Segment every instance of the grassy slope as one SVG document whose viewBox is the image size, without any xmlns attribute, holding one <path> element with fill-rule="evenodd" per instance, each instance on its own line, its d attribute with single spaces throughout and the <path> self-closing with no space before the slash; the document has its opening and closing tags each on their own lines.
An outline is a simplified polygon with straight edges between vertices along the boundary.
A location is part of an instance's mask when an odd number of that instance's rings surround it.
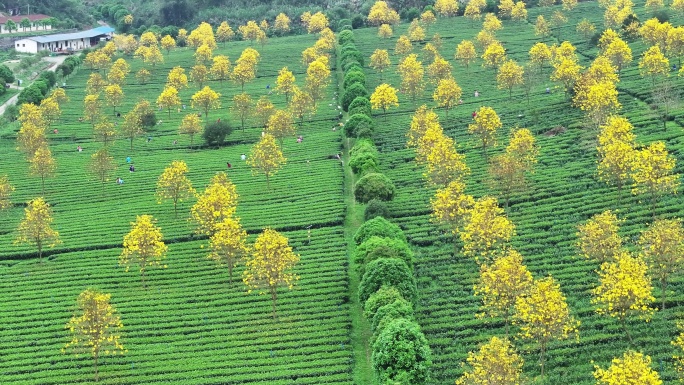
<svg viewBox="0 0 684 385">
<path fill-rule="evenodd" d="M 607 209 L 619 209 L 619 216 L 626 219 L 620 230 L 628 244 L 634 244 L 640 231 L 650 222 L 649 208 L 633 195 L 623 200 L 622 207 L 616 207 L 616 192 L 596 179 L 593 134 L 582 128 L 582 115 L 564 100 L 562 89 L 543 79 L 534 89 L 529 106 L 519 89 L 509 101 L 507 90 L 496 90 L 495 71 L 482 68 L 480 60 L 468 71 L 453 60 L 456 45 L 463 39 L 474 39 L 480 24 L 457 18 L 439 21 L 428 32 L 429 37 L 437 31 L 443 39 L 442 55 L 454 64 L 454 76 L 463 89 L 463 103 L 446 117 L 440 110 L 444 130 L 456 140 L 472 171 L 468 181 L 468 191 L 476 196 L 492 194 L 483 182 L 486 176 L 486 164 L 476 143 L 467 133 L 472 111 L 483 105 L 494 107 L 504 123 L 497 152 L 504 147 L 508 130 L 517 126 L 530 128 L 537 136 L 541 152 L 532 190 L 514 198 L 509 216 L 518 228 L 513 244 L 525 256 L 525 262 L 536 277 L 552 275 L 559 281 L 573 312 L 582 322 L 580 343 L 568 342 L 554 343 L 548 355 L 548 384 L 593 384 L 591 361 L 605 367 L 614 356 L 620 355 L 629 347 L 617 321 L 595 314 L 590 301 L 590 290 L 597 285 L 596 264 L 579 258 L 574 247 L 576 225 L 592 215 Z M 477 265 L 458 254 L 454 256 L 450 236 L 429 221 L 429 200 L 434 190 L 426 189 L 412 151 L 405 149 L 405 135 L 415 106 L 425 103 L 434 106 L 431 96 L 435 86 L 427 85 L 425 93 L 416 105 L 400 95 L 400 107 L 391 112 L 389 121 L 378 125 L 375 138 L 380 150 L 383 170 L 398 186 L 398 195 L 390 205 L 396 222 L 404 229 L 415 249 L 417 257 L 416 269 L 421 297 L 418 320 L 429 340 L 434 354 L 433 384 L 450 384 L 462 373 L 461 365 L 468 353 L 493 335 L 503 335 L 503 322 L 475 319 L 480 303 L 471 293 L 478 274 Z M 683 138 L 680 118 L 668 124 L 668 130 L 663 132 L 662 125 L 643 102 L 650 97 L 650 79 L 640 79 L 636 63 L 645 46 L 640 42 L 630 42 L 636 61 L 620 75 L 622 112 L 635 126 L 638 142 L 644 144 L 663 139 L 671 153 L 678 158 L 677 171 L 681 173 Z M 637 348 L 653 357 L 654 365 L 668 381 L 674 378 L 671 359 L 674 349 L 669 343 L 676 333 L 675 322 L 682 311 L 684 282 L 677 277 L 670 290 L 667 312 L 657 314 L 650 323 L 635 320 L 629 323 Z M 509 56 L 519 62 L 527 62 L 529 48 L 537 41 L 531 24 L 506 22 L 496 36 L 503 42 Z M 602 13 L 594 2 L 580 4 L 570 15 L 570 21 L 562 30 L 562 36 L 576 45 L 583 65 L 587 66 L 597 50 L 586 44 L 573 28 L 581 18 L 588 17 L 598 26 L 602 25 Z M 406 26 L 400 26 L 390 40 L 377 40 L 374 29 L 355 32 L 357 44 L 367 58 L 377 48 L 393 49 L 397 36 L 406 33 Z M 525 370 L 532 378 L 539 375 L 536 346 L 518 341 L 517 345 L 526 360 Z M 666 217 L 683 216 L 684 208 L 679 197 L 667 197 L 659 206 L 658 214 Z M 542 134 L 560 124 L 570 129 L 564 134 L 552 138 Z M 385 76 L 385 81 L 399 87 L 400 80 L 392 67 Z M 531 9 L 529 18 L 532 22 L 541 11 L 549 18 L 553 10 Z M 368 87 L 371 91 L 381 81 L 378 75 L 370 75 Z M 646 14 L 640 2 L 636 10 L 640 16 Z M 551 96 L 544 93 L 547 85 L 553 89 Z M 683 81 L 676 77 L 673 82 L 680 88 Z M 472 92 L 477 89 L 481 96 L 475 99 Z M 392 56 L 395 67 L 399 58 Z M 420 45 L 413 50 L 420 55 Z M 548 68 L 543 77 L 548 80 Z"/>
<path fill-rule="evenodd" d="M 40 265 L 29 247 L 11 244 L 23 208 L 19 206 L 0 214 L 0 273 L 3 296 L 0 300 L 0 348 L 4 353 L 0 365 L 0 383 L 67 384 L 91 380 L 91 361 L 59 353 L 68 336 L 64 328 L 79 292 L 91 285 L 109 293 L 122 316 L 127 355 L 102 358 L 102 384 L 174 383 L 181 384 L 240 383 L 286 384 L 297 383 L 351 383 L 351 360 L 346 248 L 343 225 L 344 215 L 343 174 L 333 155 L 341 149 L 341 132 L 330 130 L 336 111 L 323 100 L 315 118 L 296 131 L 305 138 L 301 144 L 288 137 L 283 148 L 289 163 L 271 180 L 272 191 L 267 191 L 264 175 L 254 176 L 240 158 L 260 136 L 261 128 L 249 126 L 244 133 L 238 130 L 229 137 L 230 146 L 217 149 L 189 150 L 189 139 L 176 134 L 183 113 L 157 114 L 164 121 L 150 133 L 152 140 L 137 138 L 131 151 L 127 140 L 118 140 L 110 150 L 120 166 L 116 175 L 125 178 L 123 187 L 109 181 L 103 189 L 87 172 L 88 157 L 101 146 L 91 140 L 91 126 L 79 121 L 88 71 L 84 69 L 70 79 L 67 93 L 72 100 L 64 108 L 58 134 L 48 135 L 58 166 L 57 177 L 48 181 L 47 198 L 54 208 L 55 223 L 64 243 L 51 251 L 47 262 Z M 191 201 L 180 206 L 181 218 L 174 221 L 171 202 L 157 204 L 154 193 L 156 179 L 166 165 L 178 158 L 189 163 L 189 177 L 200 190 L 215 172 L 226 170 L 226 161 L 234 164 L 229 174 L 241 195 L 237 213 L 251 235 L 270 225 L 284 232 L 302 259 L 296 270 L 302 277 L 294 290 L 279 293 L 279 323 L 271 321 L 269 296 L 248 295 L 240 280 L 241 266 L 235 273 L 235 282 L 230 286 L 227 275 L 207 259 L 202 240 L 192 237 L 192 224 L 185 220 Z M 149 271 L 149 291 L 142 290 L 138 275 L 116 266 L 122 239 L 137 214 L 154 214 L 169 244 L 168 269 Z M 304 77 L 298 54 L 316 40 L 311 36 L 277 39 L 263 49 L 257 79 L 245 88 L 255 99 L 267 93 L 266 85 L 273 87 L 278 70 L 287 65 L 294 71 L 301 86 Z M 38 179 L 26 177 L 28 165 L 15 148 L 13 129 L 8 127 L 0 132 L 0 173 L 7 173 L 17 189 L 13 201 L 21 203 L 41 194 Z M 133 72 L 124 91 L 127 97 L 120 111 L 128 111 L 140 97 L 155 102 L 170 68 L 178 64 L 187 68 L 193 64 L 192 50 L 175 50 L 157 70 L 151 84 L 137 85 L 132 75 L 142 64 L 130 57 Z M 222 110 L 210 112 L 209 119 L 227 118 L 230 99 L 240 88 L 228 83 L 210 82 L 210 86 L 221 93 Z M 215 51 L 235 60 L 247 43 L 237 42 Z M 197 87 L 180 92 L 190 114 L 190 97 Z M 137 172 L 128 173 L 125 157 L 132 157 Z M 284 108 L 284 96 L 270 96 L 278 108 Z M 311 240 L 307 238 L 306 226 L 311 226 Z M 78 144 L 85 149 L 81 154 L 75 150 Z"/>
</svg>

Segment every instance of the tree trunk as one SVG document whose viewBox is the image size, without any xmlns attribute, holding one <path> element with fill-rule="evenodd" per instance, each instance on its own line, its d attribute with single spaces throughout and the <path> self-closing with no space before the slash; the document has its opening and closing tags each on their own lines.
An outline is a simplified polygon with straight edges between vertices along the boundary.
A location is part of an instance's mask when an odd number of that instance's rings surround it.
<svg viewBox="0 0 684 385">
<path fill-rule="evenodd" d="M 45 189 L 44 185 L 45 175 L 42 174 L 41 177 L 41 182 L 42 194 L 45 195 Z"/>
<path fill-rule="evenodd" d="M 133 141 L 134 139 L 132 135 L 130 138 L 130 148 L 132 151 L 133 147 Z"/>
<path fill-rule="evenodd" d="M 665 278 L 661 278 L 660 283 L 661 283 L 661 287 L 662 305 L 661 310 L 664 311 L 665 309 L 666 299 L 666 295 L 667 281 Z"/>
<path fill-rule="evenodd" d="M 276 320 L 277 318 L 276 306 L 277 296 L 277 287 L 275 286 L 270 286 L 269 290 L 270 290 L 272 302 L 272 309 L 273 319 Z"/>
<path fill-rule="evenodd" d="M 266 175 L 267 183 L 267 190 L 271 191 L 270 190 L 270 182 L 269 173 L 264 174 Z"/>
<path fill-rule="evenodd" d="M 141 280 L 143 288 L 144 289 L 146 289 L 145 276 L 145 270 L 143 267 L 141 270 Z"/>
<path fill-rule="evenodd" d="M 175 219 L 179 218 L 177 216 L 177 198 L 174 198 L 173 203 L 174 201 L 174 217 Z"/>
<path fill-rule="evenodd" d="M 626 334 L 630 343 L 630 346 L 633 342 L 633 340 L 626 326 L 625 317 L 623 316 L 619 318 L 621 319 L 620 320 L 622 327 Z"/>
<path fill-rule="evenodd" d="M 546 345 L 546 341 L 542 341 L 540 344 L 540 359 L 541 371 L 541 375 L 542 379 L 544 377 L 545 361 L 545 355 Z"/>
<path fill-rule="evenodd" d="M 97 382 L 99 381 L 98 362 L 98 354 L 96 353 L 94 357 L 94 374 L 95 382 Z"/>
</svg>

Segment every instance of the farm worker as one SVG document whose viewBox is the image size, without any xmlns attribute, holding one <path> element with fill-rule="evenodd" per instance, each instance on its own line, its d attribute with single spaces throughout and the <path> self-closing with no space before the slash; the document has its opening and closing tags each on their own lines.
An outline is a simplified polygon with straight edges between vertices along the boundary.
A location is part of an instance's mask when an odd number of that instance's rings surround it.
<svg viewBox="0 0 684 385">
<path fill-rule="evenodd" d="M 546 87 L 546 93 L 549 94 L 550 94 L 550 88 L 548 87 Z"/>
<path fill-rule="evenodd" d="M 297 138 L 297 142 L 300 143 L 302 142 L 303 138 L 301 135 Z"/>
<path fill-rule="evenodd" d="M 472 116 L 473 119 L 475 119 L 477 115 L 477 112 L 475 111 L 473 111 Z"/>
<path fill-rule="evenodd" d="M 241 154 L 241 160 L 244 161 L 246 160 L 246 156 L 243 152 L 243 154 Z"/>
<path fill-rule="evenodd" d="M 474 95 L 475 97 L 479 97 L 479 92 L 476 90 L 475 89 Z"/>
<path fill-rule="evenodd" d="M 80 152 L 82 152 L 82 148 L 79 144 L 77 147 L 77 151 Z"/>
<path fill-rule="evenodd" d="M 135 170 L 135 168 L 133 164 L 131 164 L 129 168 L 129 172 L 134 172 Z"/>
<path fill-rule="evenodd" d="M 230 169 L 232 168 L 232 164 L 231 166 L 230 162 L 227 162 L 227 168 Z"/>
</svg>

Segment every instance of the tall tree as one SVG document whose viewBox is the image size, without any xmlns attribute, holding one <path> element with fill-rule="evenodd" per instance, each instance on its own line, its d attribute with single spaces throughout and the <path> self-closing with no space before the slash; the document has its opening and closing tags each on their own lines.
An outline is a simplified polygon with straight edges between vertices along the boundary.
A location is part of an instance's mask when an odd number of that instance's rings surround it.
<svg viewBox="0 0 684 385">
<path fill-rule="evenodd" d="M 196 93 L 192 96 L 191 101 L 192 108 L 199 108 L 203 110 L 206 118 L 210 109 L 216 109 L 220 108 L 220 98 L 221 94 L 214 91 L 206 85 L 204 88 Z"/>
<path fill-rule="evenodd" d="M 391 64 L 390 58 L 387 50 L 380 49 L 376 49 L 370 58 L 370 67 L 376 70 L 380 75 L 380 80 L 382 83 L 383 77 L 383 73 Z"/>
<path fill-rule="evenodd" d="M 104 192 L 105 184 L 110 176 L 116 170 L 117 166 L 113 158 L 109 153 L 106 148 L 102 148 L 94 153 L 91 157 L 90 167 L 90 172 L 101 182 L 102 186 L 103 194 Z"/>
<path fill-rule="evenodd" d="M 116 309 L 110 302 L 111 294 L 102 293 L 94 289 L 88 288 L 77 297 L 77 309 L 65 327 L 72 333 L 71 341 L 65 345 L 61 352 L 72 350 L 78 354 L 82 353 L 92 355 L 94 364 L 94 378 L 96 382 L 99 380 L 98 363 L 101 354 L 110 355 L 122 354 L 126 352 L 121 340 L 121 331 L 123 325 Z"/>
<path fill-rule="evenodd" d="M 241 226 L 239 222 L 239 218 L 231 217 L 225 217 L 222 221 L 216 224 L 215 233 L 211 236 L 209 245 L 211 250 L 208 258 L 216 261 L 219 267 L 227 267 L 229 274 L 229 282 L 232 283 L 232 273 L 235 266 L 238 262 L 248 255 L 250 249 L 246 242 L 247 238 L 247 233 Z"/>
<path fill-rule="evenodd" d="M 440 80 L 433 94 L 433 100 L 437 103 L 438 107 L 443 107 L 448 115 L 450 109 L 458 105 L 461 100 L 462 92 L 461 88 L 452 77 Z"/>
<path fill-rule="evenodd" d="M 460 378 L 456 380 L 456 385 L 517 385 L 522 383 L 523 363 L 523 359 L 517 353 L 514 346 L 507 338 L 501 339 L 495 336 L 485 344 L 481 345 L 477 353 L 469 352 L 466 361 L 469 367 Z"/>
<path fill-rule="evenodd" d="M 28 202 L 24 210 L 24 217 L 21 221 L 18 228 L 18 235 L 14 242 L 16 244 L 26 243 L 35 246 L 38 252 L 39 258 L 42 262 L 42 252 L 45 247 L 51 248 L 58 244 L 62 243 L 59 237 L 59 233 L 50 227 L 53 221 L 53 212 L 48 203 L 42 197 L 38 197 Z"/>
<path fill-rule="evenodd" d="M 198 65 L 193 66 L 189 74 L 191 81 L 197 85 L 200 90 L 206 81 L 207 82 L 209 74 L 209 69 L 205 65 L 201 64 L 196 64 Z"/>
<path fill-rule="evenodd" d="M 374 109 L 382 109 L 386 121 L 386 112 L 389 108 L 398 106 L 398 99 L 396 94 L 396 90 L 391 85 L 382 83 L 378 86 L 373 93 L 370 98 L 371 107 Z"/>
<path fill-rule="evenodd" d="M 292 92 L 293 88 L 295 85 L 295 78 L 292 72 L 287 67 L 283 67 L 279 72 L 276 82 L 276 91 L 280 94 L 284 94 L 287 103 L 289 100 L 289 96 Z"/>
<path fill-rule="evenodd" d="M 41 190 L 44 196 L 45 192 L 45 179 L 54 176 L 56 169 L 56 163 L 50 150 L 46 144 L 37 149 L 33 155 L 29 160 L 30 164 L 29 169 L 31 175 L 40 177 L 41 181 Z"/>
<path fill-rule="evenodd" d="M 655 299 L 652 294 L 651 280 L 647 273 L 647 265 L 641 258 L 632 256 L 627 250 L 623 250 L 615 256 L 614 261 L 604 262 L 598 272 L 600 281 L 599 286 L 592 290 L 592 304 L 597 305 L 596 313 L 605 314 L 618 319 L 630 342 L 632 342 L 632 338 L 626 326 L 626 320 L 628 316 L 635 315 L 648 322 L 657 309 L 649 307 Z"/>
<path fill-rule="evenodd" d="M 565 340 L 574 335 L 578 338 L 578 328 L 581 323 L 571 315 L 565 297 L 561 291 L 559 286 L 551 276 L 543 279 L 535 280 L 526 296 L 518 297 L 515 307 L 514 324 L 520 326 L 519 336 L 524 339 L 536 341 L 540 350 L 540 356 L 541 376 L 544 377 L 545 363 L 545 354 L 549 343 L 553 340 Z"/>
<path fill-rule="evenodd" d="M 200 118 L 196 114 L 192 113 L 186 115 L 182 120 L 179 129 L 179 133 L 182 135 L 188 135 L 190 138 L 190 145 L 192 149 L 193 143 L 193 139 L 196 134 L 200 134 L 202 131 L 202 124 Z"/>
<path fill-rule="evenodd" d="M 650 47 L 645 53 L 644 51 L 642 58 L 639 62 L 639 68 L 641 76 L 650 76 L 654 86 L 658 76 L 662 76 L 667 77 L 669 74 L 669 67 L 670 69 L 669 61 L 666 56 L 662 52 L 658 45 Z"/>
<path fill-rule="evenodd" d="M 484 313 L 478 315 L 478 317 L 488 316 L 493 318 L 501 316 L 505 321 L 506 338 L 509 334 L 509 324 L 517 299 L 522 296 L 527 294 L 533 282 L 532 276 L 523 263 L 522 255 L 513 249 L 509 249 L 506 253 L 493 261 L 490 265 L 484 264 L 480 265 L 480 274 L 478 282 L 474 286 L 475 295 L 482 298 L 482 309 Z"/>
<path fill-rule="evenodd" d="M 662 304 L 661 310 L 665 310 L 667 289 L 671 276 L 680 274 L 684 266 L 684 230 L 681 219 L 658 219 L 651 224 L 648 229 L 642 232 L 638 242 L 641 249 L 640 255 L 647 264 L 649 274 L 660 283 L 661 298 Z"/>
<path fill-rule="evenodd" d="M 7 175 L 2 175 L 0 178 L 0 210 L 6 209 L 12 206 L 12 203 L 10 199 L 11 195 L 15 189 L 9 182 Z"/>
<path fill-rule="evenodd" d="M 475 202 L 473 197 L 465 193 L 465 184 L 459 180 L 452 180 L 446 187 L 438 189 L 433 197 L 430 201 L 432 211 L 431 216 L 431 220 L 437 223 L 446 225 L 454 235 L 458 234 Z"/>
<path fill-rule="evenodd" d="M 463 243 L 463 255 L 474 258 L 477 263 L 492 261 L 504 253 L 510 247 L 509 242 L 515 234 L 515 226 L 504 214 L 504 210 L 499 207 L 496 199 L 492 197 L 484 197 L 475 201 L 473 206 L 468 215 L 462 231 L 458 233 Z"/>
<path fill-rule="evenodd" d="M 156 221 L 151 215 L 141 215 L 136 217 L 136 221 L 131 223 L 131 231 L 123 237 L 123 249 L 119 259 L 119 265 L 124 265 L 127 273 L 131 266 L 137 266 L 141 275 L 141 281 L 144 289 L 146 287 L 145 278 L 146 270 L 151 267 L 156 267 L 165 268 L 168 266 L 162 264 L 163 259 L 166 257 L 167 247 L 162 240 L 163 236 L 160 228 L 155 225 Z"/>
<path fill-rule="evenodd" d="M 286 160 L 277 144 L 276 144 L 274 135 L 269 134 L 265 134 L 261 138 L 252 148 L 250 156 L 247 162 L 252 168 L 252 172 L 255 174 L 261 173 L 265 174 L 267 183 L 267 188 L 270 189 L 270 177 L 274 174 L 285 164 Z"/>
<path fill-rule="evenodd" d="M 167 86 L 172 86 L 177 90 L 181 90 L 184 88 L 188 87 L 188 78 L 185 73 L 185 69 L 179 66 L 175 66 L 177 67 L 172 68 L 169 73 L 167 77 Z"/>
<path fill-rule="evenodd" d="M 266 227 L 257 238 L 252 249 L 252 253 L 245 263 L 245 269 L 243 272 L 243 280 L 250 292 L 254 289 L 267 290 L 271 297 L 273 318 L 277 318 L 276 305 L 278 295 L 277 291 L 279 286 L 287 286 L 290 290 L 299 278 L 293 271 L 294 266 L 300 261 L 300 256 L 293 252 L 287 238 L 275 230 Z"/>
<path fill-rule="evenodd" d="M 197 196 L 197 201 L 191 209 L 191 216 L 193 221 L 197 224 L 196 233 L 211 236 L 216 232 L 217 224 L 221 222 L 226 218 L 231 217 L 235 212 L 238 200 L 238 196 L 235 185 L 230 181 L 224 171 L 214 175 L 202 194 Z"/>
<path fill-rule="evenodd" d="M 465 163 L 465 156 L 456 151 L 454 140 L 448 136 L 442 135 L 439 139 L 431 143 L 420 151 L 425 155 L 426 170 L 424 174 L 429 183 L 441 187 L 446 186 L 453 180 L 461 180 L 466 176 L 470 174 L 470 169 Z"/>
<path fill-rule="evenodd" d="M 468 127 L 468 132 L 478 136 L 481 144 L 483 154 L 487 159 L 487 148 L 496 145 L 496 131 L 502 127 L 502 123 L 494 109 L 490 107 L 480 107 L 474 118 L 474 123 L 471 123 Z"/>
<path fill-rule="evenodd" d="M 182 104 L 178 95 L 178 91 L 175 87 L 167 85 L 161 93 L 157 99 L 157 104 L 160 108 L 168 110 L 168 115 L 170 119 L 170 113 L 172 108 L 176 108 Z"/>
<path fill-rule="evenodd" d="M 245 123 L 246 119 L 251 115 L 252 111 L 252 105 L 253 103 L 251 97 L 245 93 L 233 95 L 231 110 L 233 111 L 233 113 L 240 117 L 241 124 L 241 128 L 244 133 Z"/>
<path fill-rule="evenodd" d="M 509 88 L 509 98 L 512 98 L 512 91 L 513 87 L 523 84 L 523 76 L 524 70 L 522 66 L 518 65 L 515 61 L 511 60 L 507 60 L 500 66 L 497 75 L 497 88 L 502 89 Z"/>
<path fill-rule="evenodd" d="M 621 358 L 614 358 L 609 368 L 604 370 L 596 366 L 593 374 L 596 380 L 596 385 L 640 384 L 641 385 L 662 385 L 663 382 L 656 371 L 651 368 L 651 358 L 647 355 L 632 350 L 628 350 Z"/>
<path fill-rule="evenodd" d="M 424 88 L 424 70 L 422 64 L 422 62 L 418 61 L 416 54 L 410 54 L 399 63 L 397 70 L 401 77 L 402 81 L 402 91 L 410 96 L 411 100 L 415 102 L 416 98 L 421 94 Z"/>
<path fill-rule="evenodd" d="M 631 176 L 634 183 L 632 190 L 633 195 L 642 194 L 649 194 L 650 206 L 653 218 L 655 219 L 657 203 L 661 196 L 668 194 L 675 194 L 679 188 L 680 182 L 680 175 L 673 172 L 675 165 L 675 158 L 669 155 L 664 143 L 662 142 L 654 142 L 647 147 L 636 152 L 633 164 L 633 170 Z"/>
<path fill-rule="evenodd" d="M 187 164 L 183 161 L 173 161 L 170 165 L 166 167 L 158 179 L 156 187 L 156 195 L 159 204 L 165 199 L 172 199 L 174 207 L 174 217 L 177 218 L 177 205 L 185 199 L 195 196 L 195 191 L 190 180 L 187 176 L 188 170 Z"/>
<path fill-rule="evenodd" d="M 586 258 L 602 263 L 613 261 L 623 250 L 623 243 L 622 239 L 618 233 L 619 225 L 621 222 L 611 210 L 608 210 L 593 216 L 585 223 L 577 226 L 578 230 L 577 235 L 578 238 L 577 245 L 580 250 L 580 254 Z"/>
<path fill-rule="evenodd" d="M 328 65 L 328 61 L 326 57 L 320 57 L 308 65 L 307 69 L 306 88 L 312 100 L 314 108 L 316 107 L 318 101 L 323 98 L 326 88 L 329 82 L 330 72 Z"/>
<path fill-rule="evenodd" d="M 121 105 L 124 97 L 124 94 L 121 88 L 118 84 L 111 84 L 105 88 L 105 93 L 107 104 L 113 108 L 114 113 L 116 113 L 116 108 Z"/>
<path fill-rule="evenodd" d="M 275 110 L 273 114 L 267 120 L 265 132 L 274 136 L 279 141 L 281 148 L 283 144 L 283 140 L 286 136 L 295 135 L 295 128 L 292 114 L 286 110 Z"/>
</svg>

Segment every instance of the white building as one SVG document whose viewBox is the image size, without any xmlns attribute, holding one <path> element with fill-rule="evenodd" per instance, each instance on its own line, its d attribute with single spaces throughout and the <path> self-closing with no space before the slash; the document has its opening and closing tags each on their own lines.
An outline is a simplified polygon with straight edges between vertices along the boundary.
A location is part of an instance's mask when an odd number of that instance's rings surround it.
<svg viewBox="0 0 684 385">
<path fill-rule="evenodd" d="M 30 15 L 22 15 L 10 16 L 0 15 L 0 34 L 10 33 L 10 30 L 6 26 L 8 20 L 12 20 L 16 25 L 12 32 L 16 33 L 19 32 L 23 32 L 43 30 L 51 30 L 52 26 L 44 22 L 49 21 L 47 20 L 52 19 L 49 16 L 41 14 L 32 14 Z M 20 26 L 21 21 L 26 18 L 31 22 L 31 26 L 25 29 Z"/>
<path fill-rule="evenodd" d="M 100 27 L 89 30 L 73 33 L 49 35 L 45 35 L 20 39 L 15 41 L 15 48 L 17 52 L 30 53 L 36 54 L 38 51 L 47 50 L 53 52 L 58 52 L 77 51 L 97 45 L 102 39 L 107 40 L 111 39 L 111 36 L 114 29 L 110 27 Z"/>
</svg>

